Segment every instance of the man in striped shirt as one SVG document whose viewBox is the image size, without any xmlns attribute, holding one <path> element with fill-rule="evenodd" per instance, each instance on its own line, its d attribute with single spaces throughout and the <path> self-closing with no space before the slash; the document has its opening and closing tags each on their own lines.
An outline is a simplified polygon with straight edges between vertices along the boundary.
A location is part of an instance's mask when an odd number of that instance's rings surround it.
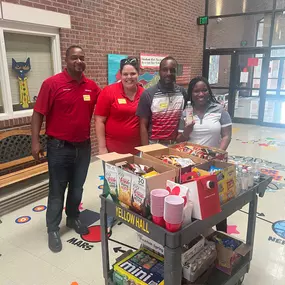
<svg viewBox="0 0 285 285">
<path fill-rule="evenodd" d="M 146 145 L 150 143 L 159 143 L 167 145 L 174 143 L 177 137 L 178 133 L 179 124 L 185 103 L 185 98 L 187 98 L 187 94 L 183 87 L 176 85 L 177 61 L 172 57 L 166 57 L 161 61 L 159 70 L 160 80 L 157 84 L 144 91 L 141 96 L 136 115 L 140 117 L 140 127 L 141 141 L 142 145 Z"/>
</svg>

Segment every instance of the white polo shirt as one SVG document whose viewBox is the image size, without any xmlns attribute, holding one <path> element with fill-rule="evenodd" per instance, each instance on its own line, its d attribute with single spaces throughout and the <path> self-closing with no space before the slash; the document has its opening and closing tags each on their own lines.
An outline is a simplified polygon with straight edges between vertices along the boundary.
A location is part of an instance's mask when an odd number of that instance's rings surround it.
<svg viewBox="0 0 285 285">
<path fill-rule="evenodd" d="M 224 109 L 222 105 L 212 102 L 208 107 L 205 114 L 201 119 L 196 115 L 194 109 L 194 118 L 195 124 L 192 132 L 190 135 L 189 142 L 196 144 L 204 145 L 206 146 L 219 148 L 221 140 L 221 129 L 228 126 L 232 125 L 232 121 L 230 116 L 228 112 Z M 184 128 L 185 124 L 184 116 L 180 126 L 181 132 Z"/>
</svg>

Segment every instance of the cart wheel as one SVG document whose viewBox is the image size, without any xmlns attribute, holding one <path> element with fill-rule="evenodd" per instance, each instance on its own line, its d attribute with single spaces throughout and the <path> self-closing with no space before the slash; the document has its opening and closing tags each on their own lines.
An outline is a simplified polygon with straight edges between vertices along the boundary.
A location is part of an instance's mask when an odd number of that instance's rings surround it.
<svg viewBox="0 0 285 285">
<path fill-rule="evenodd" d="M 237 285 L 241 285 L 243 283 L 245 276 L 244 274 L 244 276 L 240 278 L 240 280 L 235 284 Z"/>
</svg>

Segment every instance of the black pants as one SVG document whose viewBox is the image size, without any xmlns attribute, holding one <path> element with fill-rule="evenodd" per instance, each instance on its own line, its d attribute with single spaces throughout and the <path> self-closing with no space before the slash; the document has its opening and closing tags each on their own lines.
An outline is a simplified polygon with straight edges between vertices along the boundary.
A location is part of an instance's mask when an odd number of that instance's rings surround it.
<svg viewBox="0 0 285 285">
<path fill-rule="evenodd" d="M 89 140 L 82 143 L 74 144 L 52 138 L 48 139 L 47 149 L 49 176 L 49 190 L 47 211 L 46 216 L 46 220 L 48 232 L 59 230 L 59 225 L 61 221 L 63 208 L 65 191 L 68 185 L 68 193 L 66 203 L 66 215 L 71 218 L 78 218 L 80 213 L 78 209 L 82 198 L 83 188 L 86 178 L 90 162 L 91 152 L 91 145 Z"/>
<path fill-rule="evenodd" d="M 227 219 L 226 219 L 222 221 L 216 225 L 216 229 L 219 231 L 221 231 L 227 233 Z"/>
</svg>

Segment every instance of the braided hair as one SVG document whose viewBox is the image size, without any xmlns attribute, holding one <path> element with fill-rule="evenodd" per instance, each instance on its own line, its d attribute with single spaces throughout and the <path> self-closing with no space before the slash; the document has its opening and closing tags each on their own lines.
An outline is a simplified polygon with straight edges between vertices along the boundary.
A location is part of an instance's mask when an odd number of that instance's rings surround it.
<svg viewBox="0 0 285 285">
<path fill-rule="evenodd" d="M 194 88 L 197 83 L 202 81 L 206 85 L 210 96 L 209 97 L 210 102 L 219 103 L 215 97 L 212 91 L 209 83 L 207 79 L 201 76 L 198 76 L 194 78 L 190 81 L 188 88 L 188 100 L 190 100 L 191 104 L 194 105 L 194 103 L 192 99 L 192 95 L 193 91 Z"/>
</svg>

